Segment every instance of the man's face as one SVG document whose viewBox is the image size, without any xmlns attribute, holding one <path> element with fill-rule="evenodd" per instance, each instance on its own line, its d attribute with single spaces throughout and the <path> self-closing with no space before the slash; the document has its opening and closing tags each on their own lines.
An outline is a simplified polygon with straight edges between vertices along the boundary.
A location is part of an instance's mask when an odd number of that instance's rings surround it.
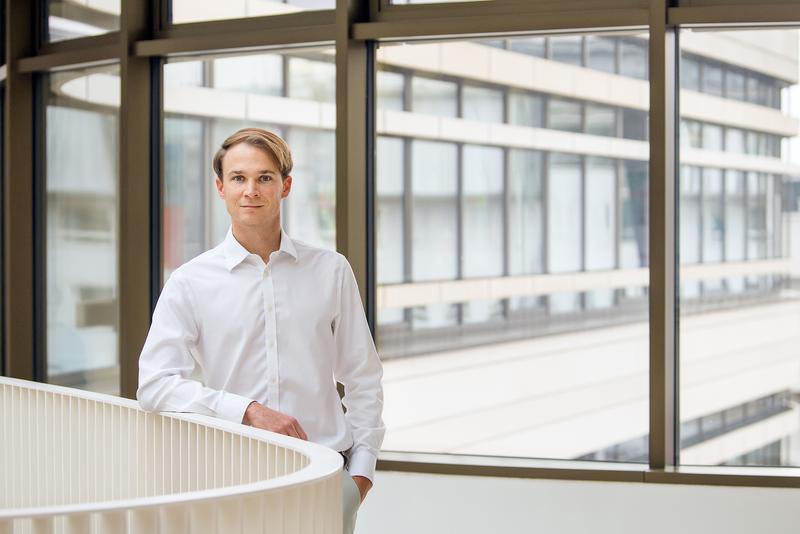
<svg viewBox="0 0 800 534">
<path fill-rule="evenodd" d="M 282 179 L 277 164 L 266 151 L 245 143 L 238 143 L 227 150 L 222 160 L 222 180 L 218 176 L 215 183 L 220 196 L 224 200 L 233 225 L 239 227 L 264 228 L 280 222 L 280 200 L 289 195 L 292 180 L 290 176 Z"/>
</svg>

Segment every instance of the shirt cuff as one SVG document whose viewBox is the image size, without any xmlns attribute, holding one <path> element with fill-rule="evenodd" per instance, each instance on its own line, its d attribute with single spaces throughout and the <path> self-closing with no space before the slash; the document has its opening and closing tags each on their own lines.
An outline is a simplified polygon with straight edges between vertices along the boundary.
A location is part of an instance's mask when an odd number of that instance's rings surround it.
<svg viewBox="0 0 800 534">
<path fill-rule="evenodd" d="M 236 423 L 242 424 L 244 415 L 247 408 L 253 400 L 230 392 L 223 391 L 217 407 L 217 417 Z"/>
<path fill-rule="evenodd" d="M 348 465 L 348 471 L 350 476 L 362 476 L 367 478 L 373 483 L 375 472 L 377 457 L 368 450 L 364 449 L 360 449 L 352 452 L 349 458 Z"/>
</svg>

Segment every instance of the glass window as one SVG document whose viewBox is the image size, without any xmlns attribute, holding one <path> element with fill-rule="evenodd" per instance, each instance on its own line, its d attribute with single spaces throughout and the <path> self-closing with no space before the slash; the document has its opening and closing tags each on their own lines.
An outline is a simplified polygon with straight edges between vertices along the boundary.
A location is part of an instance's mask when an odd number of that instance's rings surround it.
<svg viewBox="0 0 800 534">
<path fill-rule="evenodd" d="M 280 54 L 258 54 L 245 56 L 221 57 L 211 61 L 213 86 L 216 89 L 275 96 L 282 96 L 284 83 L 283 76 L 283 65 L 284 57 Z M 198 60 L 195 65 L 203 65 Z M 295 61 L 305 61 L 299 59 Z M 297 65 L 292 66 L 296 69 Z"/>
<path fill-rule="evenodd" d="M 740 153 L 745 153 L 745 133 L 743 130 L 736 128 L 728 127 L 725 131 L 725 150 L 729 152 Z"/>
<path fill-rule="evenodd" d="M 547 101 L 548 113 L 548 127 L 554 129 L 575 132 L 582 132 L 582 106 L 580 102 L 568 100 L 564 100 L 550 97 Z"/>
<path fill-rule="evenodd" d="M 683 55 L 680 59 L 680 82 L 682 88 L 695 91 L 700 91 L 700 64 L 696 59 Z"/>
<path fill-rule="evenodd" d="M 500 123 L 504 123 L 504 97 L 502 91 L 494 89 L 469 85 L 464 85 L 462 89 L 462 114 L 463 118 L 477 120 L 485 122 Z"/>
<path fill-rule="evenodd" d="M 403 111 L 405 108 L 405 76 L 399 73 L 379 70 L 377 73 L 377 109 Z"/>
<path fill-rule="evenodd" d="M 772 150 L 771 134 L 761 132 L 778 121 L 797 120 L 798 110 L 788 105 L 776 120 L 766 120 L 758 108 L 737 103 L 744 99 L 759 106 L 770 106 L 765 87 L 798 70 L 798 31 L 782 28 L 696 31 L 681 42 L 692 45 L 692 54 L 705 56 L 703 91 L 718 95 L 722 85 L 726 99 L 719 99 L 713 106 L 723 128 L 725 152 L 720 153 L 720 126 L 703 124 L 703 146 L 713 150 L 699 154 L 684 150 L 678 220 L 682 264 L 678 272 L 681 291 L 677 318 L 680 365 L 680 462 L 685 465 L 755 465 L 800 466 L 800 434 L 795 410 L 789 400 L 799 385 L 800 341 L 796 324 L 800 306 L 792 290 L 792 277 L 781 264 L 762 261 L 777 257 L 788 263 L 795 254 L 785 238 L 794 225 L 786 218 L 776 194 L 781 182 L 773 173 L 775 161 L 735 156 L 744 153 L 764 156 Z M 778 56 L 794 67 L 778 77 L 770 66 Z M 784 154 L 784 164 L 797 165 L 797 153 Z"/>
<path fill-rule="evenodd" d="M 681 146 L 684 146 L 694 148 L 702 148 L 702 123 L 693 120 L 683 119 L 681 122 Z"/>
<path fill-rule="evenodd" d="M 543 269 L 543 225 L 544 202 L 542 196 L 542 166 L 543 156 L 541 152 L 529 150 L 511 149 L 509 153 L 509 206 L 508 210 L 509 246 L 509 272 L 513 275 L 540 273 Z"/>
<path fill-rule="evenodd" d="M 593 69 L 611 73 L 616 73 L 616 44 L 617 40 L 613 38 L 589 36 L 586 39 L 588 67 Z"/>
<path fill-rule="evenodd" d="M 622 115 L 623 137 L 627 139 L 640 140 L 647 140 L 649 136 L 648 116 L 647 112 L 626 108 L 622 108 Z"/>
<path fill-rule="evenodd" d="M 580 210 L 582 199 L 582 164 L 580 156 L 556 153 L 551 153 L 549 159 L 549 178 L 547 190 L 548 216 L 547 222 L 548 234 L 548 272 L 572 272 L 580 270 L 582 262 L 581 247 L 582 234 L 580 225 L 576 224 L 575 213 Z"/>
<path fill-rule="evenodd" d="M 616 137 L 616 110 L 612 107 L 593 104 L 586 104 L 586 133 L 595 135 Z"/>
<path fill-rule="evenodd" d="M 49 74 L 45 79 L 46 134 L 45 205 L 46 262 L 45 267 L 46 288 L 47 382 L 112 394 L 119 394 L 118 322 L 118 144 L 120 91 L 119 67 L 115 66 L 67 71 Z"/>
<path fill-rule="evenodd" d="M 463 184 L 462 216 L 463 220 L 462 243 L 462 272 L 464 277 L 489 277 L 502 275 L 504 266 L 503 237 L 503 194 L 504 156 L 502 148 L 465 145 L 462 152 Z"/>
<path fill-rule="evenodd" d="M 312 59 L 301 57 L 288 57 L 288 84 L 287 91 L 290 98 L 330 103 L 335 103 L 335 64 L 329 59 L 330 55 L 326 58 L 324 54 L 317 54 L 318 58 Z"/>
<path fill-rule="evenodd" d="M 317 246 L 335 249 L 335 157 L 334 146 L 335 108 L 333 103 L 323 103 L 323 114 L 314 94 L 325 86 L 334 87 L 330 48 L 306 52 L 303 58 L 287 57 L 279 51 L 256 55 L 169 59 L 164 66 L 164 180 L 162 222 L 163 269 L 165 279 L 179 266 L 220 242 L 229 228 L 230 220 L 224 205 L 217 197 L 211 161 L 221 142 L 242 127 L 260 127 L 278 134 L 289 144 L 294 160 L 292 191 L 281 207 L 282 224 L 289 235 Z M 306 78 L 311 87 L 305 88 L 292 104 L 292 113 L 286 113 L 282 88 L 284 65 L 290 65 L 297 59 L 293 76 L 296 84 L 301 78 L 299 71 L 314 73 Z M 321 68 L 310 67 L 311 57 L 318 57 Z M 325 71 L 332 77 L 327 81 L 319 78 Z M 220 68 L 225 74 L 224 78 L 218 75 Z M 253 74 L 254 67 L 262 70 Z"/>
<path fill-rule="evenodd" d="M 725 251 L 726 261 L 741 261 L 745 259 L 745 198 L 744 194 L 745 184 L 745 174 L 741 171 L 725 171 L 725 199 L 724 203 L 725 215 Z"/>
<path fill-rule="evenodd" d="M 546 39 L 543 37 L 533 37 L 535 38 L 519 39 L 514 39 L 509 41 L 511 51 L 517 52 L 536 57 L 544 58 L 546 54 Z"/>
<path fill-rule="evenodd" d="M 335 9 L 335 0 L 261 0 L 242 2 L 224 2 L 188 0 L 169 0 L 171 4 L 171 21 L 176 24 L 217 20 L 256 17 L 283 14 L 306 10 Z"/>
<path fill-rule="evenodd" d="M 723 148 L 723 130 L 721 126 L 705 123 L 702 128 L 702 149 L 711 150 L 721 151 Z"/>
<path fill-rule="evenodd" d="M 620 41 L 621 58 L 620 67 L 620 74 L 627 76 L 645 80 L 648 79 L 648 63 L 647 59 L 648 53 L 647 46 L 644 41 L 624 39 Z"/>
<path fill-rule="evenodd" d="M 412 144 L 412 190 L 413 194 L 412 217 L 412 275 L 414 281 L 455 279 L 458 273 L 457 248 L 457 149 L 456 144 L 414 140 Z"/>
<path fill-rule="evenodd" d="M 725 80 L 725 95 L 727 98 L 739 100 L 745 100 L 746 93 L 745 76 L 743 72 L 731 69 L 726 71 Z"/>
<path fill-rule="evenodd" d="M 648 266 L 648 247 L 647 202 L 648 188 L 647 176 L 648 172 L 647 163 L 639 161 L 624 161 L 622 166 L 623 176 L 621 183 L 622 221 L 620 251 L 620 267 L 625 268 L 639 268 Z"/>
<path fill-rule="evenodd" d="M 723 252 L 725 228 L 725 224 L 723 208 L 722 173 L 720 169 L 706 168 L 702 170 L 703 182 L 702 186 L 703 204 L 702 214 L 703 244 L 703 262 L 720 262 L 723 258 Z"/>
<path fill-rule="evenodd" d="M 544 127 L 544 100 L 542 96 L 514 91 L 509 91 L 509 122 L 516 125 L 532 127 Z"/>
<path fill-rule="evenodd" d="M 551 59 L 555 61 L 581 66 L 583 63 L 583 49 L 582 45 L 583 41 L 582 37 L 578 36 L 560 36 L 549 38 L 550 54 Z"/>
<path fill-rule="evenodd" d="M 599 276 L 589 271 L 614 270 L 624 259 L 638 281 L 647 269 L 647 161 L 620 160 L 625 143 L 611 143 L 585 134 L 612 136 L 623 130 L 617 107 L 574 98 L 568 88 L 591 82 L 599 94 L 613 94 L 621 79 L 532 57 L 552 45 L 557 56 L 560 44 L 581 43 L 581 36 L 563 40 L 508 38 L 503 52 L 488 48 L 484 41 L 385 43 L 376 51 L 379 68 L 409 70 L 410 105 L 404 116 L 378 119 L 377 182 L 377 346 L 384 365 L 386 436 L 384 450 L 556 458 L 602 457 L 606 448 L 615 447 L 614 459 L 647 462 L 648 408 L 648 298 L 646 285 L 626 286 L 628 276 Z M 547 80 L 552 87 L 547 95 L 529 90 L 530 71 L 519 65 L 548 66 L 567 78 Z M 628 134 L 646 140 L 647 110 L 639 109 L 628 116 Z M 503 358 L 475 368 L 469 364 L 476 354 L 508 354 L 513 345 L 521 357 Z M 604 350 L 609 330 L 622 324 L 631 337 Z M 458 61 L 471 61 L 475 56 L 487 63 L 460 78 Z M 438 120 L 431 116 L 455 116 L 456 112 L 473 126 Z M 647 148 L 631 146 L 631 158 L 643 158 Z M 377 95 L 394 82 L 377 79 Z M 419 373 L 419 368 L 436 363 L 437 373 Z M 497 126 L 502 111 L 513 128 Z M 446 56 L 453 62 L 430 62 Z"/>
<path fill-rule="evenodd" d="M 85 0 L 81 1 L 67 0 L 47 0 L 48 18 L 48 41 L 53 42 L 99 35 L 119 30 L 120 24 L 121 0 Z"/>
<path fill-rule="evenodd" d="M 585 229 L 586 255 L 585 266 L 587 270 L 596 270 L 611 269 L 615 266 L 616 238 L 616 198 L 617 194 L 616 181 L 616 161 L 607 158 L 589 157 L 586 160 L 586 184 L 585 188 L 586 202 Z M 598 293 L 594 297 L 601 297 Z"/>
<path fill-rule="evenodd" d="M 456 83 L 416 76 L 412 78 L 412 111 L 418 113 L 451 117 L 456 117 L 458 112 L 457 93 L 457 88 Z"/>
<path fill-rule="evenodd" d="M 716 64 L 706 63 L 702 63 L 702 92 L 717 96 L 723 96 L 723 71 L 722 67 Z"/>
<path fill-rule="evenodd" d="M 399 138 L 379 136 L 377 143 L 377 156 L 376 160 L 378 167 L 376 172 L 377 206 L 376 258 L 377 262 L 377 284 L 404 282 L 404 237 L 404 170 L 404 140 Z"/>
</svg>

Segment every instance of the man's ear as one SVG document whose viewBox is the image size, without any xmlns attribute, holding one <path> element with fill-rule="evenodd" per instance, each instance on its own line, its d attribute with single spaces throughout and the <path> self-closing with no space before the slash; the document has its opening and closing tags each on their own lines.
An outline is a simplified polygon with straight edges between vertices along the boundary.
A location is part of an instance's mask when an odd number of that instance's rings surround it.
<svg viewBox="0 0 800 534">
<path fill-rule="evenodd" d="M 287 176 L 282 179 L 282 187 L 281 198 L 286 198 L 289 194 L 291 190 L 292 180 L 292 176 Z"/>
<path fill-rule="evenodd" d="M 224 193 L 223 182 L 219 177 L 215 177 L 215 184 L 220 198 L 224 198 Z"/>
</svg>

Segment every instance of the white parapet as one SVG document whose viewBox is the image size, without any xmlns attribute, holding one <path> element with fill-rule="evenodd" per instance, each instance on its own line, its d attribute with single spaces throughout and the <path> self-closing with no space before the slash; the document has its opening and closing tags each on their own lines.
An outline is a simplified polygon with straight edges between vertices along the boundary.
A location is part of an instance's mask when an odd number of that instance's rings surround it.
<svg viewBox="0 0 800 534">
<path fill-rule="evenodd" d="M 0 377 L 0 534 L 39 533 L 91 534 L 98 533 L 218 533 L 231 534 L 246 533 L 339 534 L 342 528 L 341 505 L 342 460 L 339 454 L 316 444 L 209 417 L 187 414 L 159 414 L 142 411 L 136 402 L 112 396 Z"/>
</svg>

